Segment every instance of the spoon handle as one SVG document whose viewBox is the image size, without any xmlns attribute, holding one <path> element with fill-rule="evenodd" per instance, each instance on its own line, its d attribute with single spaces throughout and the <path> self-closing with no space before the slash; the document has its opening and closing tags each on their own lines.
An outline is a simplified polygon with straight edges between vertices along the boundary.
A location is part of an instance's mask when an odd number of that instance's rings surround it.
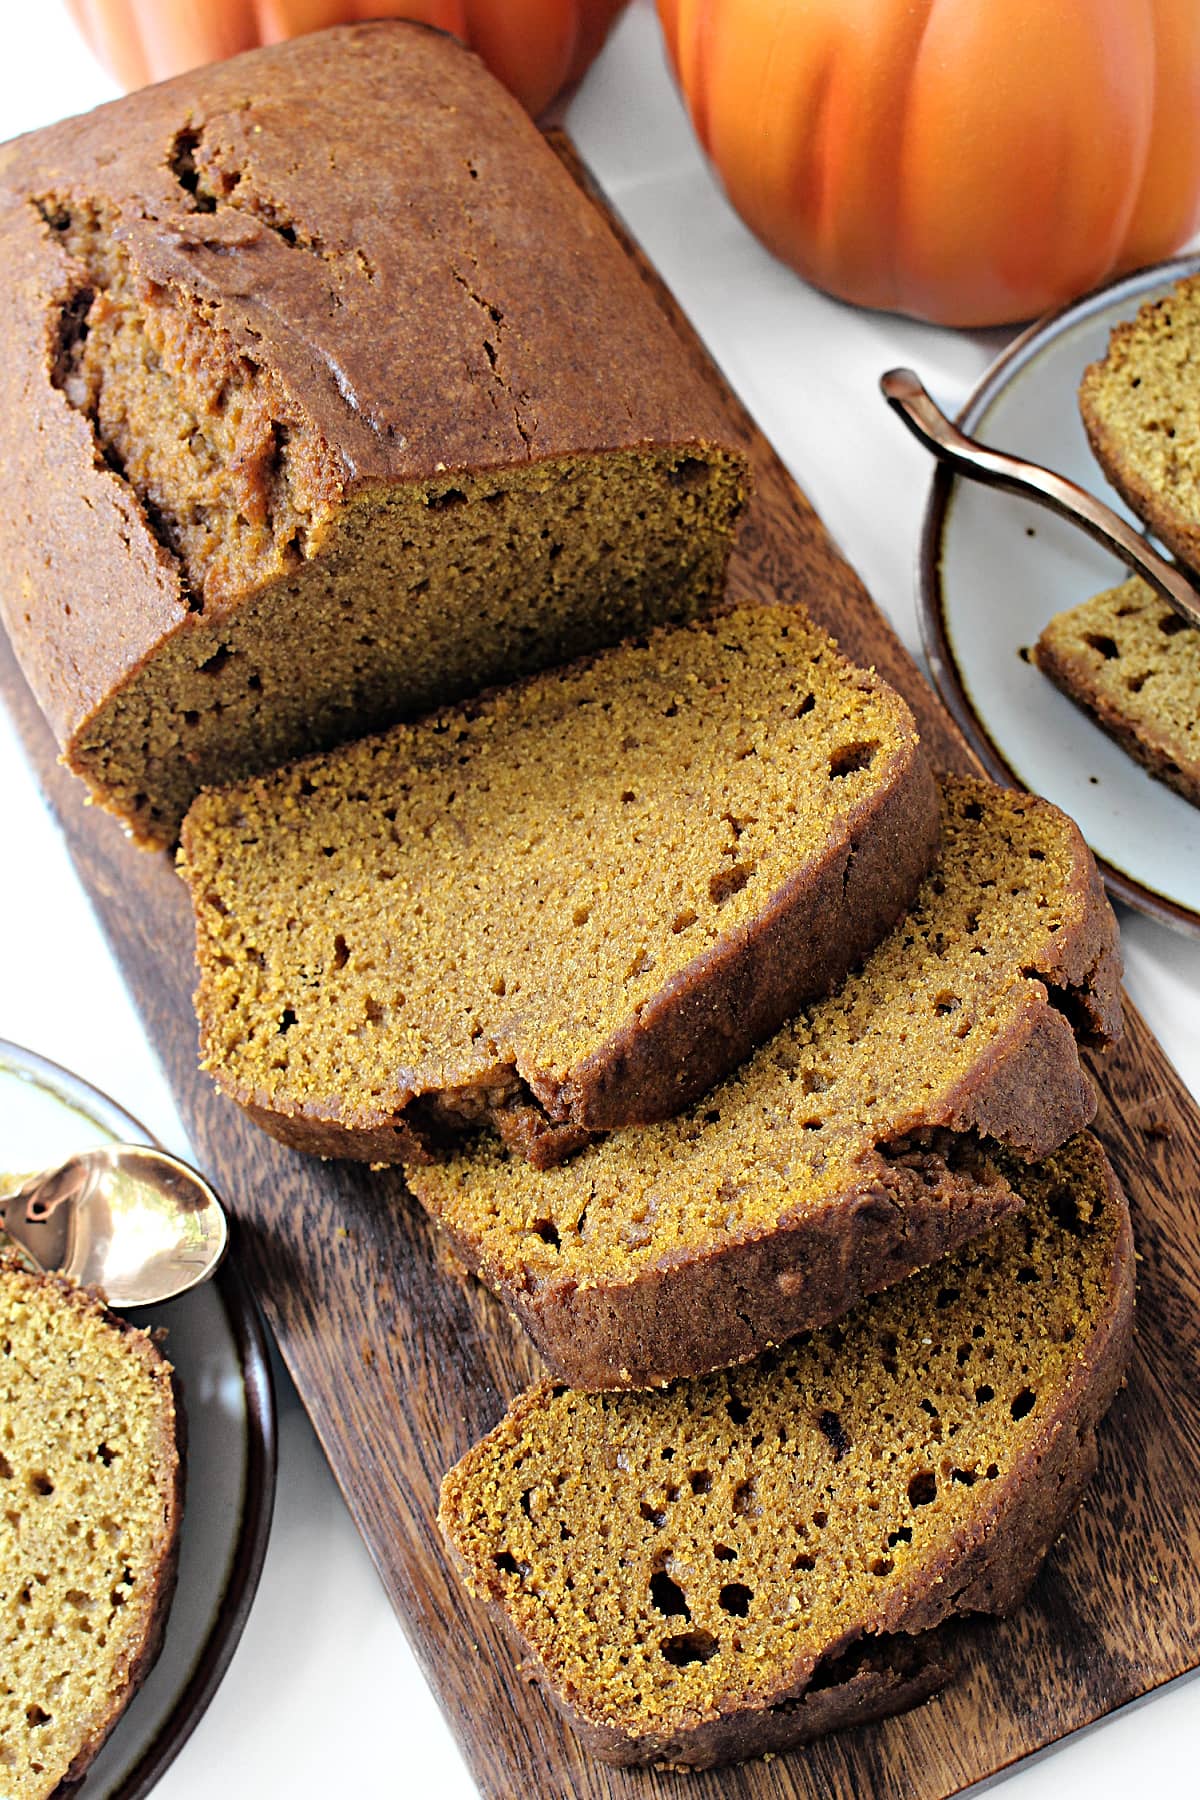
<svg viewBox="0 0 1200 1800">
<path fill-rule="evenodd" d="M 1028 497 L 1076 524 L 1144 578 L 1181 617 L 1200 628 L 1200 593 L 1176 565 L 1158 553 L 1128 522 L 1078 484 L 1033 462 L 990 448 L 967 436 L 939 409 L 913 370 L 898 367 L 882 375 L 879 385 L 886 399 L 917 438 L 935 455 L 966 477 Z"/>
</svg>

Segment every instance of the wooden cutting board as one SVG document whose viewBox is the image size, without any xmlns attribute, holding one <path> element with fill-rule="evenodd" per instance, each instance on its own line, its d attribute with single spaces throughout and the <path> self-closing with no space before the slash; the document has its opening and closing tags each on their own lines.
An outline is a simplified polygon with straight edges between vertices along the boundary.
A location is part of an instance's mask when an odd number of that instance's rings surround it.
<svg viewBox="0 0 1200 1800">
<path fill-rule="evenodd" d="M 236 1247 L 399 1617 L 484 1794 L 502 1800 L 857 1800 L 940 1800 L 1200 1663 L 1200 1117 L 1148 1029 L 1130 1008 L 1122 1047 L 1090 1065 L 1102 1096 L 1097 1128 L 1131 1196 L 1141 1260 L 1137 1349 L 1129 1381 L 1104 1428 L 1101 1472 L 1022 1611 L 1011 1620 L 964 1627 L 962 1676 L 947 1692 L 911 1714 L 768 1762 L 693 1777 L 614 1770 L 589 1760 L 520 1671 L 496 1628 L 466 1600 L 444 1559 L 433 1519 L 441 1473 L 498 1419 L 508 1400 L 535 1375 L 535 1358 L 502 1310 L 443 1259 L 397 1174 L 311 1160 L 284 1150 L 252 1127 L 197 1071 L 190 908 L 168 857 L 132 851 L 111 819 L 82 803 L 82 788 L 57 766 L 55 745 L 4 644 L 0 686 L 163 1064 L 198 1157 L 236 1214 Z M 973 766 L 963 740 L 762 436 L 727 392 L 729 411 L 755 462 L 756 494 L 731 573 L 737 595 L 801 600 L 857 660 L 872 664 L 907 695 L 937 761 L 947 769 Z M 630 251 L 713 387 L 725 392 L 719 376 L 653 273 L 631 246 Z"/>
</svg>

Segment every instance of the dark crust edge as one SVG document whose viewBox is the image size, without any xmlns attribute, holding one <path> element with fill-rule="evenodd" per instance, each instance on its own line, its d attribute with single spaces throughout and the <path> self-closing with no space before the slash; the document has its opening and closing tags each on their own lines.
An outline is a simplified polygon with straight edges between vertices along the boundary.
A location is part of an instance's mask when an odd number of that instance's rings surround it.
<svg viewBox="0 0 1200 1800">
<path fill-rule="evenodd" d="M 831 990 L 899 922 L 937 856 L 940 836 L 938 787 L 907 705 L 881 678 L 850 663 L 830 640 L 846 683 L 893 699 L 898 736 L 885 785 L 863 798 L 837 821 L 820 850 L 764 901 L 761 911 L 679 970 L 633 1019 L 621 1026 L 562 1083 L 517 1066 L 523 1096 L 515 1103 L 469 1108 L 468 1130 L 484 1110 L 510 1150 L 539 1168 L 553 1168 L 603 1130 L 646 1124 L 672 1116 L 724 1078 L 801 1005 Z M 440 1107 L 434 1123 L 429 1110 L 438 1093 L 399 1088 L 394 1106 L 352 1124 L 337 1118 L 335 1100 L 306 1102 L 290 1110 L 228 1078 L 217 1061 L 209 1071 L 218 1088 L 274 1139 L 299 1152 L 373 1163 L 429 1164 L 453 1152 L 464 1140 Z M 683 627 L 656 627 L 651 636 L 718 629 L 729 614 L 757 609 L 727 606 Z M 561 668 L 525 677 L 520 686 L 595 664 L 605 652 L 594 652 Z M 194 996 L 203 1046 L 207 1029 L 199 921 L 196 945 L 202 980 Z M 179 867 L 190 892 L 194 892 L 189 857 L 190 813 L 184 823 Z M 499 1063 L 461 1093 L 486 1096 L 488 1082 L 513 1071 Z M 795 614 L 804 628 L 823 634 L 799 605 L 770 612 Z M 497 690 L 489 689 L 458 707 L 470 707 Z"/>
<path fill-rule="evenodd" d="M 994 1139 L 1031 1160 L 1048 1154 L 1090 1123 L 1096 1111 L 1096 1093 L 1080 1063 L 1075 1031 L 1060 1006 L 1075 1016 L 1081 1035 L 1109 1043 L 1120 1031 L 1120 955 L 1116 922 L 1093 859 L 1077 828 L 1064 817 L 1073 859 L 1065 906 L 1075 917 L 1054 936 L 1027 976 L 1026 1003 L 1016 1019 L 957 1085 L 943 1092 L 926 1116 L 905 1122 L 905 1130 L 958 1133 L 921 1167 L 881 1143 L 865 1156 L 846 1192 L 816 1211 L 780 1221 L 775 1230 L 698 1257 L 663 1261 L 628 1278 L 580 1286 L 573 1277 L 509 1274 L 490 1265 L 479 1244 L 430 1213 L 461 1262 L 500 1296 L 559 1379 L 590 1389 L 650 1386 L 751 1358 L 768 1345 L 839 1316 L 868 1294 L 945 1255 L 1020 1203 L 978 1150 L 976 1135 Z M 1049 803 L 1027 801 L 1033 811 Z"/>
<path fill-rule="evenodd" d="M 134 1647 L 122 1688 L 109 1711 L 97 1718 L 49 1800 L 70 1800 L 155 1663 L 160 1652 L 177 1583 L 186 1476 L 187 1424 L 182 1392 L 175 1370 L 162 1352 L 158 1337 L 109 1309 L 101 1290 L 86 1288 L 57 1273 L 34 1273 L 12 1252 L 0 1251 L 0 1278 L 18 1277 L 35 1289 L 54 1292 L 70 1307 L 96 1318 L 122 1338 L 126 1348 L 141 1361 L 158 1390 L 161 1402 L 157 1454 L 165 1479 L 160 1483 L 165 1512 L 156 1550 L 158 1573 L 140 1644 Z"/>
<path fill-rule="evenodd" d="M 556 1692 L 543 1665 L 498 1599 L 477 1592 L 449 1527 L 450 1490 L 456 1473 L 489 1443 L 486 1437 L 444 1478 L 438 1523 L 456 1570 L 526 1659 L 523 1672 L 537 1682 L 589 1751 L 606 1761 L 628 1765 L 668 1765 L 699 1768 L 792 1747 L 831 1731 L 903 1710 L 944 1683 L 947 1672 L 941 1661 L 955 1619 L 977 1613 L 1005 1615 L 1020 1604 L 1096 1469 L 1098 1426 L 1123 1381 L 1133 1336 L 1136 1270 L 1128 1201 L 1098 1141 L 1087 1135 L 1092 1161 L 1119 1221 L 1108 1269 L 1108 1306 L 1072 1371 L 1056 1409 L 1044 1418 L 1023 1457 L 993 1489 L 989 1503 L 966 1533 L 955 1534 L 907 1592 L 898 1594 L 831 1645 L 813 1667 L 802 1668 L 750 1703 L 730 1696 L 730 1705 L 676 1733 L 635 1736 L 587 1716 Z M 803 1715 L 808 1696 L 819 1701 L 822 1676 L 851 1651 L 906 1636 L 931 1658 L 925 1687 L 885 1674 L 855 1689 L 853 1680 L 829 1689 L 831 1700 Z M 544 1383 L 520 1396 L 508 1413 L 533 1411 L 552 1384 Z"/>
<path fill-rule="evenodd" d="M 1091 681 L 1083 662 L 1051 639 L 1054 620 L 1043 631 L 1031 653 L 1035 666 L 1121 748 L 1150 773 L 1194 805 L 1200 806 L 1200 761 L 1177 761 L 1165 743 L 1154 743 L 1146 726 L 1122 711 Z"/>
<path fill-rule="evenodd" d="M 855 1182 L 833 1203 L 781 1220 L 774 1229 L 682 1259 L 666 1259 L 628 1279 L 577 1285 L 571 1278 L 531 1279 L 529 1287 L 492 1278 L 473 1240 L 436 1221 L 458 1259 L 497 1291 L 558 1379 L 587 1390 L 653 1387 L 750 1360 L 765 1348 L 841 1316 L 858 1301 L 948 1254 L 1020 1206 L 1018 1195 L 970 1140 L 948 1146 L 948 1156 L 919 1151 L 892 1159 L 875 1150 L 861 1163 Z"/>
<path fill-rule="evenodd" d="M 1122 322 L 1111 331 L 1107 355 L 1086 367 L 1078 392 L 1080 416 L 1093 453 L 1106 479 L 1144 523 L 1194 572 L 1200 573 L 1200 527 L 1129 466 L 1120 443 L 1109 429 L 1096 404 L 1105 380 L 1114 375 L 1122 364 L 1144 317 L 1173 299 L 1175 290 L 1163 300 L 1144 303 L 1134 319 Z M 1196 286 L 1194 277 L 1191 282 L 1176 284 Z"/>
</svg>

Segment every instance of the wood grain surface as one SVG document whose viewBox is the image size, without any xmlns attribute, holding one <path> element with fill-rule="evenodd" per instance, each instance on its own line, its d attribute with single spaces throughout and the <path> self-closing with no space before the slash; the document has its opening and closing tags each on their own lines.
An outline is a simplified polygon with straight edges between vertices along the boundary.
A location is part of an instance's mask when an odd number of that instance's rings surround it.
<svg viewBox="0 0 1200 1800">
<path fill-rule="evenodd" d="M 1122 1046 L 1091 1065 L 1101 1096 L 1097 1128 L 1130 1194 L 1141 1259 L 1137 1348 L 1129 1382 L 1104 1429 L 1101 1472 L 1022 1611 L 1007 1622 L 969 1623 L 960 1634 L 961 1677 L 941 1696 L 903 1717 L 767 1762 L 696 1776 L 614 1770 L 588 1760 L 539 1694 L 523 1682 L 513 1653 L 481 1611 L 466 1600 L 443 1555 L 434 1520 L 440 1476 L 535 1374 L 535 1357 L 500 1307 L 445 1259 L 397 1174 L 303 1158 L 262 1135 L 197 1072 L 191 924 L 187 898 L 168 857 L 133 851 L 112 819 L 83 804 L 81 787 L 57 765 L 55 745 L 5 645 L 1 646 L 0 686 L 161 1059 L 198 1156 L 235 1214 L 236 1247 L 396 1610 L 485 1796 L 516 1800 L 939 1800 L 1200 1663 L 1200 1123 L 1196 1109 L 1141 1019 L 1130 1008 Z M 873 665 L 906 694 L 940 765 L 967 769 L 973 760 L 953 725 L 764 439 L 731 398 L 729 410 L 755 461 L 756 494 L 732 572 L 736 594 L 801 599 L 853 657 Z M 644 275 L 714 384 L 720 379 L 646 264 Z"/>
</svg>

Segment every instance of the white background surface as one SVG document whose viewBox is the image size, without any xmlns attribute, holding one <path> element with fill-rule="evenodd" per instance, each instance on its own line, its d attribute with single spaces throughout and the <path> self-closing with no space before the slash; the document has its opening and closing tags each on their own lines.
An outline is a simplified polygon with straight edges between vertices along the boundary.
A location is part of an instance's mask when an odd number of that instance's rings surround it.
<svg viewBox="0 0 1200 1800">
<path fill-rule="evenodd" d="M 573 104 L 567 121 L 584 155 L 680 298 L 733 384 L 801 482 L 911 649 L 918 649 L 912 570 L 929 465 L 876 395 L 877 375 L 897 362 L 915 365 L 947 409 L 954 410 L 1004 340 L 1004 334 L 956 334 L 843 307 L 809 290 L 758 247 L 726 205 L 702 164 L 664 69 L 657 29 L 646 0 L 638 0 Z M 286 1378 L 280 1384 L 281 1444 L 279 1501 L 262 1586 L 243 1641 L 211 1709 L 157 1791 L 164 1800 L 200 1800 L 201 1796 L 372 1794 L 468 1800 L 475 1790 L 409 1652 Z M 168 1091 L 5 717 L 0 712 L 0 840 L 7 848 L 0 879 L 0 1033 L 63 1063 L 110 1092 L 173 1148 L 188 1149 Z M 1187 1680 L 1012 1773 L 1002 1783 L 1006 1800 L 1102 1800 L 1140 1789 L 1166 1800 L 1200 1795 L 1200 1685 Z M 111 86 L 75 41 L 57 0 L 6 1 L 0 70 L 0 139 L 88 107 L 111 95 Z M 1129 989 L 1194 1093 L 1200 1094 L 1200 946 L 1128 914 L 1122 918 Z"/>
</svg>

